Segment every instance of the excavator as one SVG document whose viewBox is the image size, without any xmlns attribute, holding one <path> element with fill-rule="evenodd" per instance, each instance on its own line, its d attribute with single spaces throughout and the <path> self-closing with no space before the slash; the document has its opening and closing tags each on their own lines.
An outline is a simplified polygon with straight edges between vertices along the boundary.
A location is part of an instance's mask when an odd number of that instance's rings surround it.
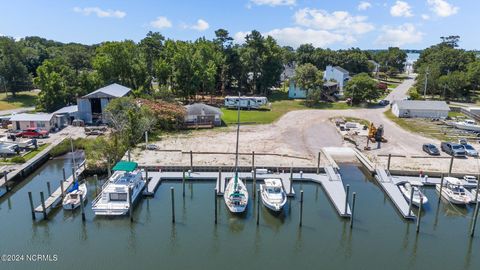
<svg viewBox="0 0 480 270">
<path fill-rule="evenodd" d="M 383 137 L 384 132 L 383 125 L 380 125 L 378 128 L 371 122 L 368 128 L 367 143 L 365 150 L 370 150 L 369 143 L 370 142 L 374 143 L 380 141 L 383 143 L 386 143 L 387 141 L 388 140 Z"/>
</svg>

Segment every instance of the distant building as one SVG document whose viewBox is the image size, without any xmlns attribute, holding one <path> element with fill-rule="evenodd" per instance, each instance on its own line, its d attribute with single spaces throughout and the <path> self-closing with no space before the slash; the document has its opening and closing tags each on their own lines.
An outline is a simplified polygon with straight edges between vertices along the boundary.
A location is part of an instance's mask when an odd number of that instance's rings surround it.
<svg viewBox="0 0 480 270">
<path fill-rule="evenodd" d="M 300 88 L 292 78 L 290 81 L 290 82 L 288 94 L 288 97 L 292 99 L 305 99 L 307 95 L 307 91 L 303 89 Z"/>
<path fill-rule="evenodd" d="M 78 119 L 78 106 L 76 105 L 70 105 L 72 106 L 67 106 L 60 109 L 54 112 L 55 122 L 56 122 L 58 127 L 61 128 L 65 127 L 70 124 L 71 124 L 74 119 Z"/>
<path fill-rule="evenodd" d="M 396 101 L 392 106 L 392 113 L 398 117 L 403 118 L 435 118 L 442 119 L 447 118 L 449 113 L 450 109 L 448 105 L 445 101 L 426 101 L 408 100 Z"/>
<path fill-rule="evenodd" d="M 15 114 L 11 116 L 10 120 L 12 124 L 12 128 L 16 130 L 25 130 L 29 128 L 36 128 L 44 130 L 49 130 L 47 131 L 53 130 L 57 127 L 56 124 L 54 114 L 40 113 L 33 114 L 25 113 L 21 113 L 19 114 Z"/>
<path fill-rule="evenodd" d="M 323 76 L 324 81 L 333 81 L 337 82 L 338 86 L 338 89 L 341 95 L 343 92 L 343 90 L 346 83 L 350 78 L 349 73 L 348 71 L 338 66 L 333 67 L 333 66 L 328 65 L 330 66 L 327 66 L 324 73 L 324 78 Z"/>
<path fill-rule="evenodd" d="M 307 97 L 308 91 L 302 89 L 296 85 L 294 80 L 290 80 L 290 84 L 288 93 L 288 97 L 292 99 L 304 99 Z M 323 83 L 323 95 L 324 99 L 326 99 L 330 101 L 334 101 L 332 95 L 338 94 L 338 83 L 332 81 L 328 81 Z"/>
<path fill-rule="evenodd" d="M 197 103 L 185 106 L 186 109 L 185 122 L 188 125 L 208 125 L 221 126 L 221 117 L 222 113 L 220 109 L 218 108 L 201 103 Z"/>
<path fill-rule="evenodd" d="M 106 117 L 104 114 L 105 109 L 109 102 L 113 99 L 126 96 L 131 92 L 130 88 L 115 83 L 99 89 L 93 92 L 82 97 L 77 99 L 78 109 L 78 117 L 86 123 L 92 124 L 93 123 L 106 123 L 107 121 Z"/>
</svg>

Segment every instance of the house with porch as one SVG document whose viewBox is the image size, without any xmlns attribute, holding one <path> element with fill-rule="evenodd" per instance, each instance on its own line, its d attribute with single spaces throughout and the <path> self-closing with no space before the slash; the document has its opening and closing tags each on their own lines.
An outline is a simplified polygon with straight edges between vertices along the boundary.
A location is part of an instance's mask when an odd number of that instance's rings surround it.
<svg viewBox="0 0 480 270">
<path fill-rule="evenodd" d="M 337 83 L 339 94 L 343 94 L 343 91 L 344 87 L 350 78 L 349 73 L 348 71 L 338 66 L 334 66 L 328 65 L 330 66 L 327 66 L 324 73 L 324 78 L 323 76 L 324 81 L 333 81 Z"/>
</svg>

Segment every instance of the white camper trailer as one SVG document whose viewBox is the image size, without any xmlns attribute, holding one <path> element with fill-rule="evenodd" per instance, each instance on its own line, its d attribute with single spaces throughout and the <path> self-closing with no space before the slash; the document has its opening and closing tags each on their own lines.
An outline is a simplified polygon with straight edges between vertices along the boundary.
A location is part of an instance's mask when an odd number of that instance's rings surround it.
<svg viewBox="0 0 480 270">
<path fill-rule="evenodd" d="M 244 97 L 230 96 L 226 96 L 224 100 L 224 106 L 228 108 L 238 108 L 239 105 L 241 109 L 258 109 L 263 106 L 268 104 L 268 101 L 266 97 L 250 97 L 242 96 Z"/>
</svg>

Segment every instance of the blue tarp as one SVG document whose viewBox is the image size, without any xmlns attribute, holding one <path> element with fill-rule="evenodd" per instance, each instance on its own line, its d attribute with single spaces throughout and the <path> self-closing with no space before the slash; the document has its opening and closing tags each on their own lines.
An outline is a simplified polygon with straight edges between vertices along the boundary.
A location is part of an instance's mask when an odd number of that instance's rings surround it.
<svg viewBox="0 0 480 270">
<path fill-rule="evenodd" d="M 72 191 L 78 190 L 79 186 L 78 182 L 76 182 L 78 181 L 74 182 L 72 187 L 70 187 L 67 191 L 67 193 L 74 192 Z"/>
</svg>

